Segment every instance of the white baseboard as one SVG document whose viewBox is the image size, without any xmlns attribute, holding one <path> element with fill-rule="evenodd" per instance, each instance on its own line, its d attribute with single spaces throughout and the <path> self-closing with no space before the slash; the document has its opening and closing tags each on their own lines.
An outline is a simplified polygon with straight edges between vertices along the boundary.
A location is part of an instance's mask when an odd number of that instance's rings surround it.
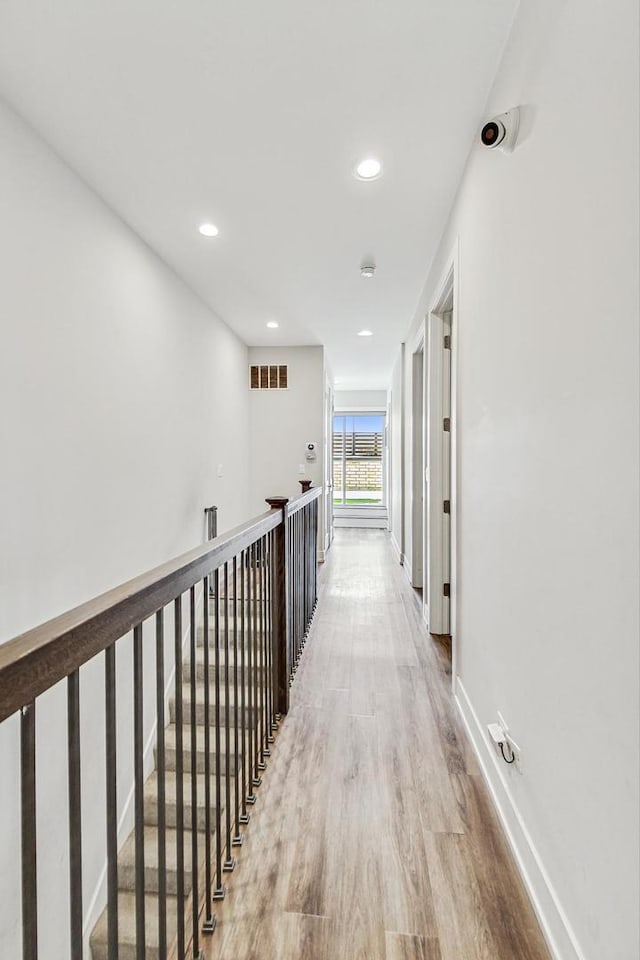
<svg viewBox="0 0 640 960">
<path fill-rule="evenodd" d="M 390 531 L 390 540 L 392 548 L 396 558 L 400 565 L 404 565 L 405 559 L 403 554 L 398 544 L 393 531 Z"/>
<path fill-rule="evenodd" d="M 587 960 L 582 950 L 533 841 L 502 769 L 496 753 L 489 744 L 484 727 L 480 722 L 459 675 L 455 684 L 455 700 L 477 756 L 482 773 L 536 914 L 554 960 Z"/>
<path fill-rule="evenodd" d="M 325 561 L 326 552 L 323 550 L 318 550 L 317 553 L 317 562 L 320 563 L 324 563 Z"/>
<path fill-rule="evenodd" d="M 410 586 L 413 587 L 412 580 L 412 568 L 410 558 L 405 554 L 403 566 Z"/>
</svg>

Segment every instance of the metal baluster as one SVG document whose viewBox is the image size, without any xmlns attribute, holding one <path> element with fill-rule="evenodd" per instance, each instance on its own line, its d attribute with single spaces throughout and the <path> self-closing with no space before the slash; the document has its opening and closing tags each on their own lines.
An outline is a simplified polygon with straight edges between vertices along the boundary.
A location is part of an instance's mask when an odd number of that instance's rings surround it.
<svg viewBox="0 0 640 960">
<path fill-rule="evenodd" d="M 199 901 L 198 878 L 199 869 L 198 846 L 198 825 L 197 754 L 197 650 L 195 585 L 189 590 L 190 606 L 190 721 L 191 767 L 191 835 L 192 893 L 192 944 L 193 956 L 198 960 L 202 957 L 199 947 L 199 922 L 198 911 Z"/>
<path fill-rule="evenodd" d="M 258 605 L 259 601 L 257 569 L 258 559 L 257 541 L 253 546 L 253 557 L 254 561 L 251 572 L 253 584 L 253 606 L 251 614 L 253 622 L 253 658 L 254 664 L 253 687 L 253 696 L 254 714 L 252 718 L 252 728 L 254 735 L 254 751 L 252 761 L 253 769 L 252 782 L 253 786 L 260 786 L 262 781 L 260 776 L 258 767 L 260 746 L 259 739 L 259 697 L 258 693 L 259 671 L 259 660 L 258 647 L 259 643 L 258 632 Z"/>
<path fill-rule="evenodd" d="M 166 766 L 165 743 L 165 688 L 164 643 L 164 609 L 156 612 L 156 706 L 157 728 L 156 766 L 157 788 L 157 819 L 158 831 L 157 835 L 158 853 L 158 960 L 167 960 L 167 946 L 166 851 Z"/>
<path fill-rule="evenodd" d="M 306 598 L 307 611 L 305 629 L 305 638 L 309 632 L 309 625 L 311 621 L 311 509 L 313 505 L 310 503 L 305 509 L 304 514 L 307 544 L 307 560 L 306 567 L 307 575 Z"/>
<path fill-rule="evenodd" d="M 177 883 L 177 955 L 179 960 L 183 960 L 185 952 L 184 883 L 184 764 L 183 741 L 183 672 L 182 649 L 182 597 L 177 597 L 174 602 L 174 647 L 175 669 L 175 759 L 176 781 L 176 855 Z M 192 755 L 190 763 L 194 764 L 196 758 Z"/>
<path fill-rule="evenodd" d="M 266 676 L 265 651 L 265 633 L 266 629 L 265 618 L 265 595 L 264 582 L 265 560 L 265 538 L 260 539 L 260 564 L 258 577 L 259 583 L 260 600 L 258 612 L 259 628 L 258 641 L 258 656 L 260 667 L 258 676 L 259 684 L 259 750 L 258 769 L 262 771 L 266 770 L 265 756 L 264 752 L 265 748 L 266 729 L 265 722 L 265 688 Z"/>
<path fill-rule="evenodd" d="M 145 862 L 144 839 L 144 778 L 143 755 L 143 671 L 142 624 L 134 626 L 133 635 L 134 723 L 134 776 L 135 866 L 136 960 L 145 960 L 146 945 L 145 900 Z"/>
<path fill-rule="evenodd" d="M 67 683 L 68 775 L 69 825 L 69 869 L 70 891 L 70 960 L 82 960 L 83 950 L 82 852 L 81 787 L 80 724 L 79 670 L 68 675 Z"/>
<path fill-rule="evenodd" d="M 231 765 L 230 694 L 230 667 L 229 660 L 230 656 L 229 635 L 229 577 L 228 562 L 224 562 L 224 591 L 225 595 L 224 618 L 224 641 L 225 663 L 224 677 L 225 687 L 225 804 L 226 842 L 225 846 L 226 856 L 223 866 L 224 872 L 232 872 L 235 866 L 235 860 L 232 854 L 231 784 L 230 780 L 231 772 Z"/>
<path fill-rule="evenodd" d="M 273 732 L 274 728 L 274 707 L 275 699 L 273 665 L 272 644 L 273 633 L 272 624 L 272 586 L 273 540 L 274 532 L 270 531 L 267 537 L 268 542 L 266 576 L 267 598 L 267 632 L 266 645 L 268 668 L 267 674 L 268 678 L 267 693 L 268 697 L 267 718 L 267 730 L 265 754 L 271 756 L 271 751 L 269 745 L 274 742 Z"/>
<path fill-rule="evenodd" d="M 35 701 L 32 701 L 21 710 L 21 829 L 22 917 L 23 960 L 38 960 L 38 946 L 37 875 L 36 808 L 36 769 L 35 746 L 36 736 L 35 713 Z"/>
<path fill-rule="evenodd" d="M 290 669 L 289 682 L 291 681 L 294 659 L 294 653 L 293 638 L 295 630 L 294 613 L 294 564 L 293 541 L 293 529 L 294 516 L 289 516 L 288 521 L 289 528 L 287 541 L 288 563 L 287 567 L 288 573 L 288 619 L 287 642 L 289 653 L 289 659 Z"/>
<path fill-rule="evenodd" d="M 315 510 L 314 511 L 314 539 L 313 558 L 314 580 L 314 610 L 317 603 L 318 595 L 318 571 L 317 554 L 318 532 L 318 503 L 317 499 L 314 503 Z"/>
<path fill-rule="evenodd" d="M 225 895 L 225 888 L 222 881 L 222 840 L 221 831 L 222 827 L 221 806 L 222 802 L 221 791 L 220 722 L 220 585 L 219 571 L 217 568 L 214 575 L 215 611 L 215 626 L 214 630 L 215 640 L 215 751 L 216 839 L 216 885 L 213 895 L 213 900 L 222 900 Z"/>
<path fill-rule="evenodd" d="M 254 671 L 253 657 L 254 631 L 253 604 L 255 600 L 253 574 L 255 558 L 255 545 L 251 544 L 249 548 L 248 559 L 249 564 L 247 572 L 247 663 L 248 667 L 247 674 L 248 716 L 247 778 L 249 792 L 246 799 L 249 804 L 253 805 L 257 800 L 253 789 L 254 783 L 253 761 L 254 755 Z"/>
<path fill-rule="evenodd" d="M 212 902 L 213 898 L 212 887 L 213 883 L 211 865 L 211 775 L 210 726 L 211 722 L 210 707 L 210 656 L 209 597 L 215 594 L 215 588 L 211 586 L 212 578 L 209 576 L 204 578 L 203 589 L 203 634 L 204 702 L 204 790 L 205 824 L 205 913 L 202 928 L 203 933 L 209 935 L 213 933 L 216 925 L 216 919 L 212 911 Z"/>
<path fill-rule="evenodd" d="M 242 741 L 242 783 L 241 787 L 242 807 L 240 822 L 245 825 L 250 821 L 250 815 L 247 810 L 247 765 L 250 754 L 247 750 L 247 738 L 250 734 L 250 723 L 247 723 L 249 705 L 247 694 L 250 673 L 247 669 L 247 659 L 249 647 L 247 628 L 246 607 L 248 592 L 248 585 L 245 593 L 245 585 L 247 581 L 246 569 L 248 561 L 248 554 L 244 549 L 241 553 L 241 649 L 242 653 L 241 674 L 241 719 Z"/>
<path fill-rule="evenodd" d="M 235 831 L 232 841 L 232 846 L 241 846 L 243 841 L 240 831 L 240 779 L 239 768 L 241 757 L 239 723 L 239 695 L 238 680 L 239 676 L 238 663 L 239 654 L 238 639 L 238 556 L 233 557 L 233 604 L 234 620 L 233 624 L 234 684 L 234 706 L 233 710 L 234 722 L 234 815 Z M 242 565 L 240 571 L 242 578 Z"/>
<path fill-rule="evenodd" d="M 108 915 L 107 950 L 108 960 L 118 960 L 118 907 L 117 820 L 117 768 L 116 761 L 117 739 L 116 716 L 116 658 L 115 643 L 105 650 L 105 745 L 106 767 L 106 834 L 107 856 L 107 899 Z"/>
<path fill-rule="evenodd" d="M 300 513 L 299 511 L 294 515 L 295 527 L 295 547 L 294 556 L 295 578 L 295 601 L 296 607 L 295 630 L 295 635 L 294 639 L 295 645 L 295 652 L 294 669 L 297 669 L 299 653 L 300 627 L 300 524 Z"/>
<path fill-rule="evenodd" d="M 305 507 L 304 515 L 307 560 L 305 567 L 307 574 L 307 583 L 305 589 L 307 613 L 306 611 L 305 636 L 309 631 L 309 624 L 311 621 L 311 511 L 312 503 Z"/>
</svg>

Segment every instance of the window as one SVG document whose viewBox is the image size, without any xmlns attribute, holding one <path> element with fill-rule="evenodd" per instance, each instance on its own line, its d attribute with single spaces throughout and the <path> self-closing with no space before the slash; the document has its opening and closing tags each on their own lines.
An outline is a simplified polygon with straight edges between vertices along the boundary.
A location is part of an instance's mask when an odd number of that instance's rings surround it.
<svg viewBox="0 0 640 960">
<path fill-rule="evenodd" d="M 384 505 L 383 477 L 384 473 L 384 443 L 385 415 L 381 413 L 368 414 L 342 414 L 334 416 L 333 427 L 333 501 L 336 506 L 361 507 Z"/>
</svg>

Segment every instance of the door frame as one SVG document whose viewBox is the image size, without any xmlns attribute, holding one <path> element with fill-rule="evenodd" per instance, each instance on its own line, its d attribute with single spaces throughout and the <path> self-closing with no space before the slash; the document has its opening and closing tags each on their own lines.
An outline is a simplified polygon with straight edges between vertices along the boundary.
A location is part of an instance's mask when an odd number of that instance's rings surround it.
<svg viewBox="0 0 640 960">
<path fill-rule="evenodd" d="M 428 583 L 443 584 L 443 559 L 446 555 L 442 541 L 443 526 L 442 521 L 443 502 L 442 491 L 442 447 L 441 442 L 443 394 L 442 377 L 436 372 L 442 370 L 443 336 L 443 314 L 451 314 L 451 372 L 449 389 L 451 406 L 450 465 L 450 511 L 449 518 L 450 546 L 449 559 L 450 565 L 449 630 L 452 640 L 452 686 L 455 691 L 460 623 L 459 597 L 460 593 L 459 573 L 459 494 L 460 484 L 459 409 L 458 348 L 460 333 L 459 288 L 459 244 L 457 239 L 447 260 L 426 319 L 430 360 L 429 364 L 426 445 L 428 452 L 428 493 L 427 514 L 430 533 L 427 546 Z M 429 597 L 430 617 L 430 632 L 438 633 L 441 592 L 434 588 L 434 597 Z"/>
<path fill-rule="evenodd" d="M 411 586 L 423 589 L 423 616 L 427 616 L 426 605 L 426 531 L 425 466 L 426 413 L 425 408 L 426 386 L 427 345 L 424 325 L 422 325 L 411 348 L 411 425 L 410 448 L 411 506 L 411 559 L 409 575 Z"/>
</svg>

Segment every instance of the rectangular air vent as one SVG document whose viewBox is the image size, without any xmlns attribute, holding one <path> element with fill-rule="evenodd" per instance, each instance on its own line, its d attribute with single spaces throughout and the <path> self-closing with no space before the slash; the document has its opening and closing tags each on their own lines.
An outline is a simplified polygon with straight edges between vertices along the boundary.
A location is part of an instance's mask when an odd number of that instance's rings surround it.
<svg viewBox="0 0 640 960">
<path fill-rule="evenodd" d="M 250 389 L 255 390 L 278 389 L 288 389 L 288 369 L 287 365 L 250 365 Z"/>
</svg>

